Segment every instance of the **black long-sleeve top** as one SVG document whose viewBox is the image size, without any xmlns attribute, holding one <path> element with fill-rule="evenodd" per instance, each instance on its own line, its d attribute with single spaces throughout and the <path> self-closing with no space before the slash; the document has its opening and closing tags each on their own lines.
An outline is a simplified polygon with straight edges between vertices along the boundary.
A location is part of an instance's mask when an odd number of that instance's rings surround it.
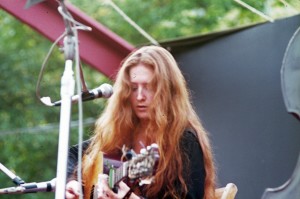
<svg viewBox="0 0 300 199">
<path fill-rule="evenodd" d="M 201 147 L 195 134 L 191 130 L 186 130 L 183 135 L 180 141 L 180 149 L 185 153 L 183 160 L 185 161 L 184 168 L 184 177 L 187 184 L 188 192 L 185 198 L 188 199 L 202 199 L 204 195 L 204 189 L 205 171 L 204 166 L 203 153 Z M 78 160 L 78 146 L 76 145 L 71 147 L 69 151 L 68 164 L 68 179 L 72 176 L 76 167 Z M 86 150 L 91 141 L 87 140 L 82 144 L 83 151 Z M 158 194 L 156 198 L 162 198 L 165 191 L 163 187 L 162 189 Z M 180 191 L 180 186 L 179 181 L 175 185 Z M 171 197 L 167 198 L 171 199 Z"/>
</svg>

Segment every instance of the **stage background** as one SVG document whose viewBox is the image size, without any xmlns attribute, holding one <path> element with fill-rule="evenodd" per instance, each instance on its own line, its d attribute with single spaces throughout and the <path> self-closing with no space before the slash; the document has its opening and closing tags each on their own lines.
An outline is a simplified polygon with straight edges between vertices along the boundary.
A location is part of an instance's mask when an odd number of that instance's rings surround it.
<svg viewBox="0 0 300 199">
<path fill-rule="evenodd" d="M 292 175 L 299 155 L 300 147 L 300 121 L 286 111 L 282 93 L 280 72 L 285 51 L 289 41 L 300 24 L 300 17 L 296 16 L 269 23 L 260 24 L 243 29 L 235 30 L 162 43 L 163 46 L 170 47 L 171 51 L 175 56 L 185 76 L 192 91 L 193 101 L 205 127 L 210 133 L 214 150 L 218 172 L 219 186 L 224 186 L 229 182 L 235 183 L 238 187 L 237 199 L 256 199 L 261 197 L 265 189 L 269 187 L 277 187 L 285 183 Z"/>
</svg>

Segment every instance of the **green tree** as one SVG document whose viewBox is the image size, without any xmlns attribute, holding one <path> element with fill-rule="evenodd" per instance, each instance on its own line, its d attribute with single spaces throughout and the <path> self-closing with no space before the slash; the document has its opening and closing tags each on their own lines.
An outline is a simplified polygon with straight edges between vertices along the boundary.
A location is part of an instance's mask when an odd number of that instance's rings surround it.
<svg viewBox="0 0 300 199">
<path fill-rule="evenodd" d="M 1 100 L 0 109 L 0 162 L 9 169 L 13 171 L 27 182 L 38 182 L 50 180 L 56 176 L 57 149 L 60 113 L 59 107 L 48 107 L 42 104 L 37 98 L 35 94 L 36 85 L 42 63 L 52 43 L 47 40 L 24 24 L 18 21 L 4 12 L 0 10 L 0 28 L 2 32 L 0 40 L 1 76 L 0 80 L 1 90 L 0 96 Z M 64 55 L 56 48 L 53 53 L 45 70 L 40 89 L 42 96 L 51 96 L 52 101 L 60 99 L 60 81 L 64 68 Z M 84 118 L 87 123 L 84 129 L 85 135 L 85 139 L 91 134 L 94 121 L 101 112 L 105 104 L 105 100 L 99 100 L 91 101 L 83 104 Z M 95 87 L 102 83 L 110 81 L 104 76 L 85 65 L 83 67 L 85 78 L 89 88 Z M 40 193 L 38 194 L 15 195 L 13 198 L 53 198 L 52 193 Z M 2 172 L 0 172 L 0 188 L 14 186 L 11 180 Z M 70 144 L 77 143 L 78 131 L 75 125 L 71 130 L 71 135 Z M 78 108 L 75 104 L 72 108 L 72 121 L 78 120 Z M 0 198 L 12 198 L 11 194 Z"/>
<path fill-rule="evenodd" d="M 169 0 L 114 0 L 113 2 L 138 25 L 154 38 L 159 41 L 169 40 L 177 38 L 205 34 L 211 32 L 242 26 L 265 21 L 265 19 L 238 4 L 233 0 Z M 106 0 L 91 1 L 87 0 L 71 0 L 71 2 L 92 17 L 109 28 L 122 37 L 136 46 L 150 43 L 129 24 L 113 8 Z M 300 8 L 299 2 L 291 1 L 284 1 L 290 4 L 286 5 L 279 1 L 271 0 L 260 1 L 252 0 L 248 0 L 244 2 L 271 17 L 274 18 L 286 17 L 296 13 L 294 11 Z"/>
</svg>

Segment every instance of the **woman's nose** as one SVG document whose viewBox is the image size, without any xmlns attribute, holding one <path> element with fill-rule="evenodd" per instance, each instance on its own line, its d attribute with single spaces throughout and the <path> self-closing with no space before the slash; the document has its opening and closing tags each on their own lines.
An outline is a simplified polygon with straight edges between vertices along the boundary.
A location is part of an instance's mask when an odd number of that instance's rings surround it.
<svg viewBox="0 0 300 199">
<path fill-rule="evenodd" d="M 142 87 L 139 87 L 138 90 L 137 96 L 137 100 L 144 100 L 145 98 L 144 91 Z"/>
</svg>

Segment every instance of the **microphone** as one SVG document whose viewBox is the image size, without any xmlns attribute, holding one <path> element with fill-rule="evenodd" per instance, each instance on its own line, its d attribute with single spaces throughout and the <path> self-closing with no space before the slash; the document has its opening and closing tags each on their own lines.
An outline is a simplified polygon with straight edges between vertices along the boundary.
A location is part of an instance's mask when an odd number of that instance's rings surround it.
<svg viewBox="0 0 300 199">
<path fill-rule="evenodd" d="M 104 83 L 98 87 L 89 91 L 82 92 L 81 95 L 82 101 L 87 101 L 99 98 L 109 98 L 113 93 L 113 89 L 111 85 L 106 83 Z M 42 97 L 40 100 L 45 104 L 48 106 L 59 106 L 61 105 L 61 101 L 59 101 L 52 103 L 49 97 Z M 72 104 L 78 102 L 79 98 L 79 95 L 75 95 L 71 97 Z"/>
<path fill-rule="evenodd" d="M 27 183 L 21 184 L 21 185 L 16 187 L 12 187 L 0 189 L 0 195 L 3 194 L 14 194 L 27 193 L 46 192 L 54 192 L 55 190 L 56 178 L 55 178 L 50 181 L 44 182 L 35 183 L 37 182 Z"/>
</svg>

